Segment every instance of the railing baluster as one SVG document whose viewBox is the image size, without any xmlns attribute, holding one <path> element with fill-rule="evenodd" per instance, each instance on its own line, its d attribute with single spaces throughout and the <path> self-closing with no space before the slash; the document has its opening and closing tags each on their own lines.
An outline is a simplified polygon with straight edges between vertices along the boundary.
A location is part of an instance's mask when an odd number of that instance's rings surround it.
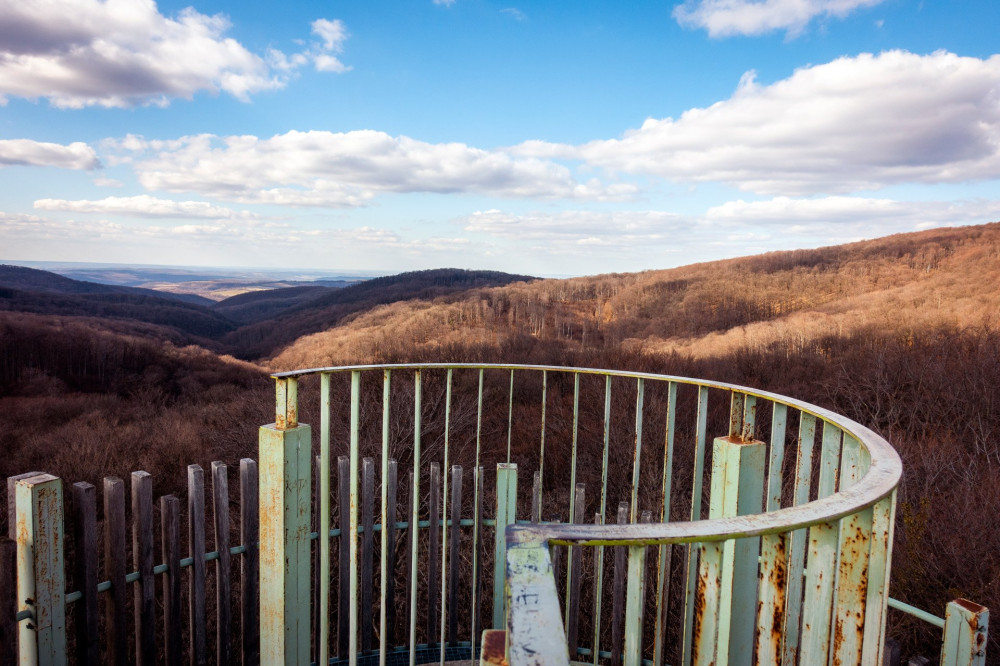
<svg viewBox="0 0 1000 666">
<path fill-rule="evenodd" d="M 799 529 L 791 533 L 789 546 L 786 609 L 783 632 L 784 642 L 784 651 L 782 663 L 796 663 L 799 652 L 799 626 L 802 604 L 803 576 L 806 545 L 806 529 Z M 813 449 L 815 442 L 816 423 L 815 416 L 800 411 L 799 433 L 796 460 L 794 494 L 793 501 L 796 506 L 808 503 L 811 482 Z"/>
<path fill-rule="evenodd" d="M 698 386 L 698 395 L 693 477 L 691 503 L 690 520 L 700 520 L 702 509 L 702 493 L 706 439 L 708 400 L 708 387 Z M 697 559 L 704 549 L 689 544 L 686 548 L 686 585 L 684 601 L 684 618 L 681 663 L 685 665 L 691 664 L 694 651 L 694 631 L 695 609 L 698 579 L 698 566 Z"/>
<path fill-rule="evenodd" d="M 412 477 L 410 529 L 411 539 L 410 565 L 409 622 L 409 666 L 416 666 L 417 591 L 418 557 L 418 535 L 421 439 L 422 420 L 422 395 L 421 370 L 416 370 L 414 374 L 414 430 L 413 473 Z"/>
<path fill-rule="evenodd" d="M 516 520 L 517 477 L 517 467 L 513 464 L 498 463 L 497 468 L 497 499 L 495 527 L 493 608 L 492 628 L 502 628 L 506 626 L 505 587 L 505 574 L 503 564 L 506 560 L 506 541 L 504 535 L 504 531 L 507 525 L 514 524 Z"/>
<path fill-rule="evenodd" d="M 350 623 L 349 662 L 350 666 L 356 666 L 357 662 L 359 621 L 358 614 L 358 566 L 359 556 L 358 539 L 359 517 L 359 440 L 360 418 L 360 371 L 352 371 L 351 376 L 350 435 L 350 572 L 349 580 L 350 592 Z"/>
<path fill-rule="evenodd" d="M 440 539 L 441 530 L 440 523 L 440 485 L 441 481 L 440 464 L 435 462 L 430 464 L 428 494 L 428 557 L 426 565 L 428 570 L 426 629 L 428 644 L 432 645 L 438 637 L 437 625 L 438 595 L 440 591 L 438 586 Z"/>
<path fill-rule="evenodd" d="M 449 555 L 448 542 L 449 533 L 448 527 L 448 506 L 450 450 L 450 430 L 453 370 L 449 368 L 446 374 L 446 395 L 445 406 L 443 478 L 441 532 L 441 563 L 440 612 L 439 659 L 441 666 L 444 666 L 446 654 L 445 653 L 447 623 L 447 614 L 449 610 L 447 593 L 449 578 L 449 572 L 447 564 Z M 429 641 L 434 639 L 430 636 Z"/>
<path fill-rule="evenodd" d="M 146 472 L 140 471 L 131 474 L 133 533 L 133 565 L 140 575 L 133 588 L 134 594 L 133 604 L 135 627 L 137 662 L 139 666 L 153 665 L 156 658 L 155 631 L 155 591 L 153 573 L 152 477 Z"/>
<path fill-rule="evenodd" d="M 624 648 L 625 597 L 627 566 L 627 548 L 623 546 L 614 546 L 613 590 L 612 595 L 611 661 L 611 666 L 621 666 Z M 618 507 L 617 518 L 617 523 L 623 525 L 628 523 L 629 502 L 621 502 Z"/>
<path fill-rule="evenodd" d="M 231 616 L 231 587 L 230 583 L 231 559 L 229 544 L 229 503 L 227 466 L 219 460 L 212 463 L 214 525 L 215 529 L 215 550 L 219 553 L 216 562 L 216 627 L 217 631 L 216 662 L 219 666 L 228 666 L 230 658 Z"/>
<path fill-rule="evenodd" d="M 338 544 L 338 655 L 341 660 L 349 658 L 350 640 L 350 588 L 349 573 L 351 564 L 349 540 L 350 536 L 350 461 L 349 456 L 338 456 L 338 496 L 339 526 L 340 532 Z"/>
<path fill-rule="evenodd" d="M 631 492 L 631 507 L 630 522 L 634 523 L 638 522 L 639 509 L 638 504 L 638 494 L 640 475 L 644 396 L 644 380 L 640 377 L 637 381 L 637 393 L 635 411 L 635 427 L 633 461 L 633 470 Z"/>
<path fill-rule="evenodd" d="M 318 523 L 319 576 L 317 605 L 319 618 L 319 632 L 316 638 L 319 664 L 328 665 L 330 657 L 330 590 L 331 548 L 330 534 L 331 518 L 330 512 L 331 498 L 330 478 L 331 472 L 331 373 L 320 373 L 320 448 L 318 477 L 319 483 L 316 491 L 319 506 Z"/>
<path fill-rule="evenodd" d="M 164 654 L 166 666 L 181 666 L 183 651 L 181 627 L 180 534 L 179 501 L 174 495 L 160 497 L 161 517 L 161 554 L 168 568 L 163 580 L 163 614 Z"/>
<path fill-rule="evenodd" d="M 362 462 L 362 552 L 361 556 L 362 568 L 361 591 L 361 649 L 364 654 L 370 653 L 372 649 L 373 611 L 373 595 L 374 581 L 373 577 L 374 553 L 374 472 L 375 464 L 373 458 L 365 457 Z"/>
<path fill-rule="evenodd" d="M 389 467 L 390 463 L 389 452 L 390 422 L 391 370 L 385 369 L 383 373 L 382 425 L 381 504 L 380 520 L 381 524 L 380 587 L 379 650 L 379 666 L 386 666 L 387 652 L 391 642 L 390 633 L 394 632 L 395 610 L 390 604 L 394 605 L 394 556 L 395 516 L 395 478 L 391 481 L 392 489 L 390 493 Z M 390 494 L 393 507 L 389 510 Z M 393 461 L 393 476 L 395 476 L 395 461 Z"/>
<path fill-rule="evenodd" d="M 105 574 L 112 584 L 105 608 L 105 617 L 106 639 L 109 660 L 116 666 L 125 666 L 128 662 L 127 640 L 128 636 L 127 620 L 126 555 L 125 547 L 126 539 L 125 499 L 124 482 L 116 477 L 104 477 L 103 482 L 103 499 L 105 523 L 104 551 L 105 555 Z"/>
<path fill-rule="evenodd" d="M 447 607 L 448 628 L 447 639 L 448 644 L 456 644 L 458 640 L 458 611 L 459 561 L 461 530 L 462 474 L 462 467 L 456 465 L 451 467 L 452 475 L 452 490 L 450 539 L 448 543 L 450 550 L 448 563 L 450 569 L 448 578 L 449 584 Z"/>
<path fill-rule="evenodd" d="M 241 609 L 242 653 L 244 666 L 256 666 L 259 662 L 259 639 L 258 604 L 257 599 L 259 592 L 259 524 L 258 477 L 257 464 L 253 459 L 245 458 L 240 460 L 240 488 L 241 522 L 240 528 L 241 542 L 246 548 L 241 558 Z"/>
<path fill-rule="evenodd" d="M 666 634 L 666 626 L 670 589 L 672 545 L 660 545 L 657 550 L 657 568 L 656 615 L 654 627 L 654 641 L 653 656 L 654 666 L 662 666 Z M 661 488 L 661 501 L 660 522 L 670 522 L 673 466 L 673 452 L 675 433 L 677 384 L 668 381 L 667 411 L 665 429 L 663 468 Z"/>
<path fill-rule="evenodd" d="M 100 648 L 98 640 L 97 557 L 96 493 L 94 485 L 83 482 L 77 482 L 71 488 L 73 500 L 75 555 L 75 574 L 76 584 L 83 596 L 76 606 L 77 610 L 75 618 L 77 664 L 100 664 Z"/>
<path fill-rule="evenodd" d="M 570 584 L 568 593 L 569 603 L 567 610 L 568 619 L 567 634 L 571 658 L 575 658 L 577 654 L 579 630 L 580 588 L 582 573 L 582 546 L 571 547 L 571 552 L 568 561 L 570 569 Z M 581 483 L 575 487 L 575 512 L 572 522 L 578 524 L 583 522 L 585 509 L 585 485 Z"/>
</svg>

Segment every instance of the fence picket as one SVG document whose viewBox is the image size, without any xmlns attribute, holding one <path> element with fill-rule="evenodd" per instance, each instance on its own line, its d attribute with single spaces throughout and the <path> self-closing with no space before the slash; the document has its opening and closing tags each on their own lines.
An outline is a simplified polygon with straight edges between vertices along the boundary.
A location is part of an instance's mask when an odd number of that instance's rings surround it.
<svg viewBox="0 0 1000 666">
<path fill-rule="evenodd" d="M 138 666 L 153 666 L 156 658 L 155 631 L 155 591 L 153 573 L 152 482 L 152 478 L 146 471 L 132 472 L 132 485 L 133 552 L 134 566 L 140 576 L 134 588 L 134 608 L 137 661 Z"/>
<path fill-rule="evenodd" d="M 341 659 L 348 659 L 349 641 L 349 606 L 350 602 L 349 585 L 350 551 L 349 545 L 350 517 L 350 460 L 348 456 L 339 456 L 337 461 L 338 473 L 338 490 L 339 526 L 340 532 L 338 550 L 339 559 L 338 574 L 338 654 Z"/>
<path fill-rule="evenodd" d="M 161 531 L 161 552 L 163 560 L 168 567 L 163 579 L 163 596 L 164 643 L 165 661 L 168 666 L 181 666 L 183 649 L 181 632 L 180 533 L 179 502 L 174 495 L 160 497 Z"/>
<path fill-rule="evenodd" d="M 205 575 L 205 533 L 204 518 L 205 512 L 204 489 L 204 471 L 199 465 L 188 465 L 188 517 L 189 523 L 188 538 L 189 556 L 193 559 L 189 577 L 189 616 L 191 652 L 191 664 L 197 666 L 207 663 L 206 632 Z"/>
<path fill-rule="evenodd" d="M 621 666 L 624 643 L 625 589 L 625 580 L 627 569 L 627 546 L 614 546 L 614 553 L 612 616 L 611 647 L 611 666 Z M 617 518 L 617 524 L 628 524 L 629 503 L 624 501 L 619 503 Z"/>
<path fill-rule="evenodd" d="M 109 647 L 108 659 L 116 666 L 126 666 L 128 662 L 128 646 L 126 568 L 126 526 L 124 481 L 115 477 L 105 477 L 103 481 L 103 495 L 105 526 L 105 575 L 111 582 L 110 594 L 105 597 L 105 614 L 106 642 Z"/>
<path fill-rule="evenodd" d="M 15 617 L 17 611 L 16 578 L 16 541 L 0 535 L 0 663 L 15 663 L 17 656 L 17 634 L 18 628 Z"/>
<path fill-rule="evenodd" d="M 373 620 L 372 616 L 374 579 L 373 574 L 374 548 L 374 470 L 375 464 L 373 458 L 364 458 L 362 465 L 362 566 L 361 593 L 361 649 L 364 654 L 370 653 L 372 649 Z"/>
<path fill-rule="evenodd" d="M 451 467 L 452 477 L 451 493 L 452 497 L 450 514 L 451 518 L 451 526 L 448 544 L 450 550 L 448 562 L 449 566 L 449 591 L 447 607 L 448 623 L 448 644 L 455 644 L 458 640 L 458 614 L 457 609 L 459 581 L 458 559 L 460 550 L 460 535 L 462 487 L 462 470 L 460 466 L 455 465 Z"/>
<path fill-rule="evenodd" d="M 229 509 L 228 468 L 222 461 L 213 461 L 212 466 L 214 527 L 215 531 L 215 547 L 218 554 L 216 561 L 216 609 L 217 627 L 216 662 L 218 666 L 227 666 L 230 662 L 231 616 L 231 559 L 229 543 Z"/>
<path fill-rule="evenodd" d="M 386 578 L 386 588 L 383 595 L 383 602 L 386 612 L 386 647 L 390 648 L 395 645 L 396 612 L 395 595 L 396 588 L 395 577 L 396 570 L 397 514 L 397 489 L 398 467 L 396 460 L 390 459 L 387 472 L 386 507 L 386 523 L 382 528 L 387 530 L 386 541 L 386 551 L 384 558 L 387 573 Z"/>
<path fill-rule="evenodd" d="M 81 482 L 73 484 L 71 488 L 73 503 L 75 554 L 75 580 L 77 588 L 83 596 L 76 604 L 76 652 L 78 664 L 100 664 L 100 655 L 98 634 L 97 599 L 97 557 L 96 494 L 95 487 L 90 483 Z"/>
<path fill-rule="evenodd" d="M 568 613 L 567 637 L 571 658 L 575 658 L 577 653 L 579 632 L 580 587 L 582 570 L 582 547 L 577 546 L 571 548 L 570 563 L 571 568 Z M 583 523 L 585 510 L 585 487 L 584 483 L 577 483 L 575 490 L 575 512 L 572 523 Z"/>
</svg>

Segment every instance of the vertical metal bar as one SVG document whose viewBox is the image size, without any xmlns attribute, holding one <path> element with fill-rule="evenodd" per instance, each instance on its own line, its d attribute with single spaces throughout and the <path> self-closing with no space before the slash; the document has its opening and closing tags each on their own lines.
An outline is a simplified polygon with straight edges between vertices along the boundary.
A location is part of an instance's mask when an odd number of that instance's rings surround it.
<svg viewBox="0 0 1000 666">
<path fill-rule="evenodd" d="M 530 521 L 533 523 L 541 523 L 541 474 L 538 470 L 533 473 L 533 481 L 531 497 L 531 504 Z"/>
<path fill-rule="evenodd" d="M 539 457 L 539 489 L 537 493 L 539 500 L 539 511 L 541 510 L 543 489 L 545 449 L 546 421 L 547 393 L 547 371 L 543 370 L 542 375 L 542 395 L 541 418 L 540 448 Z"/>
<path fill-rule="evenodd" d="M 867 596 L 869 558 L 873 519 L 872 507 L 868 507 L 854 514 L 842 518 L 840 522 L 838 569 L 834 607 L 833 643 L 832 664 L 836 666 L 861 662 L 865 622 L 865 603 Z M 860 444 L 856 438 L 845 433 L 841 458 L 840 490 L 846 490 L 862 478 Z"/>
<path fill-rule="evenodd" d="M 495 527 L 494 564 L 493 628 L 501 628 L 505 626 L 506 609 L 505 604 L 505 580 L 503 563 L 506 562 L 506 542 L 504 532 L 506 526 L 514 523 L 516 519 L 517 473 L 517 465 L 500 463 L 497 466 L 497 502 Z"/>
<path fill-rule="evenodd" d="M 507 444 L 507 449 L 506 462 L 510 464 L 511 454 L 512 420 L 513 404 L 514 371 L 511 368 L 510 373 L 509 393 L 508 397 L 509 401 L 508 410 Z"/>
<path fill-rule="evenodd" d="M 756 439 L 756 424 L 757 402 L 756 396 L 749 395 L 745 395 L 743 407 L 742 430 L 739 437 L 745 442 L 749 442 Z"/>
<path fill-rule="evenodd" d="M 349 583 L 350 587 L 349 652 L 349 666 L 356 666 L 358 647 L 358 563 L 359 557 L 358 538 L 359 516 L 359 490 L 358 486 L 359 468 L 360 391 L 361 371 L 351 371 L 350 442 L 350 571 Z"/>
<path fill-rule="evenodd" d="M 698 545 L 700 551 L 697 588 L 698 612 L 694 614 L 694 621 L 692 653 L 692 662 L 698 666 L 722 663 L 722 659 L 717 660 L 717 647 L 719 656 L 724 654 L 725 647 L 718 639 L 720 584 L 722 572 L 723 544 L 718 542 L 711 542 Z"/>
<path fill-rule="evenodd" d="M 63 498 L 61 479 L 48 474 L 19 479 L 15 484 L 15 499 L 17 547 L 17 587 L 18 611 L 31 611 L 33 616 L 31 622 L 21 622 L 19 626 L 20 663 L 61 666 L 66 664 L 66 642 Z"/>
<path fill-rule="evenodd" d="M 791 533 L 788 559 L 786 608 L 783 632 L 784 643 L 782 663 L 787 664 L 798 663 L 799 645 L 799 628 L 802 604 L 803 576 L 806 545 L 806 529 L 801 529 Z M 800 411 L 799 431 L 795 473 L 794 506 L 808 503 L 811 481 L 813 448 L 815 444 L 816 421 L 815 416 Z"/>
<path fill-rule="evenodd" d="M 383 521 L 383 536 L 388 535 L 384 542 L 383 575 L 383 607 L 384 629 L 380 637 L 380 661 L 382 656 L 390 647 L 395 645 L 397 612 L 396 607 L 396 586 L 395 577 L 396 571 L 397 509 L 397 490 L 398 470 L 397 461 L 390 459 L 388 464 L 389 470 L 386 483 L 389 487 L 386 503 L 388 508 Z"/>
<path fill-rule="evenodd" d="M 800 662 L 822 664 L 827 663 L 829 653 L 833 598 L 835 593 L 834 586 L 834 573 L 836 569 L 838 527 L 836 522 L 818 524 L 809 528 L 808 576 L 804 593 Z"/>
<path fill-rule="evenodd" d="M 394 569 L 389 571 L 390 551 L 390 536 L 395 534 L 395 524 L 390 524 L 388 503 L 389 499 L 389 484 L 388 471 L 389 467 L 390 397 L 391 370 L 385 369 L 383 373 L 382 432 L 381 495 L 381 512 L 380 516 L 381 530 L 379 638 L 379 666 L 386 666 L 387 652 L 389 645 L 388 641 L 389 585 L 394 585 Z M 393 576 L 392 583 L 389 577 Z M 323 666 L 328 663 L 323 661 Z"/>
<path fill-rule="evenodd" d="M 156 658 L 155 629 L 155 591 L 153 573 L 152 479 L 148 472 L 138 471 L 131 474 L 133 534 L 133 565 L 140 575 L 133 588 L 133 603 L 136 643 L 136 666 L 152 666 Z"/>
<path fill-rule="evenodd" d="M 601 617 L 601 613 L 603 574 L 603 546 L 597 546 L 594 561 L 594 578 L 596 582 L 594 589 L 594 604 L 593 627 L 592 646 L 591 651 L 592 663 L 596 666 L 599 660 L 600 648 Z M 595 512 L 594 517 L 594 524 L 599 525 L 603 524 L 603 516 L 599 513 Z"/>
<path fill-rule="evenodd" d="M 412 507 L 409 522 L 409 529 L 411 537 L 410 566 L 410 588 L 409 597 L 410 603 L 409 618 L 410 622 L 409 631 L 409 666 L 416 666 L 417 586 L 417 579 L 419 563 L 418 552 L 419 491 L 420 485 L 420 452 L 422 421 L 422 391 L 421 372 L 418 368 L 414 373 L 414 425 L 413 468 L 411 495 Z"/>
<path fill-rule="evenodd" d="M 259 483 L 260 537 L 260 588 L 261 662 L 268 664 L 302 664 L 310 660 L 310 616 L 311 430 L 306 424 L 283 430 L 271 425 L 260 427 L 260 468 Z"/>
<path fill-rule="evenodd" d="M 686 548 L 687 561 L 686 566 L 686 585 L 684 603 L 684 617 L 682 649 L 682 664 L 687 665 L 692 663 L 695 642 L 693 634 L 699 565 L 695 560 L 698 555 L 704 553 L 705 549 L 689 544 Z M 702 503 L 702 490 L 704 471 L 708 401 L 708 388 L 699 385 L 696 427 L 696 447 L 695 447 L 690 519 L 697 520 L 701 519 Z M 721 559 L 721 546 L 719 546 L 719 556 Z M 716 546 L 712 546 L 712 556 Z"/>
<path fill-rule="evenodd" d="M 767 499 L 766 510 L 770 512 L 780 508 L 782 488 L 782 473 L 784 461 L 784 450 L 787 422 L 787 406 L 777 403 L 773 403 L 770 450 L 769 454 L 768 471 Z"/>
<path fill-rule="evenodd" d="M 646 556 L 646 545 L 628 547 L 628 569 L 625 618 L 624 659 L 624 666 L 640 666 L 642 662 L 642 640 L 644 609 Z"/>
<path fill-rule="evenodd" d="M 320 620 L 319 633 L 317 637 L 319 664 L 328 664 L 330 657 L 330 584 L 331 556 L 330 528 L 331 520 L 330 512 L 331 492 L 330 485 L 331 463 L 331 396 L 330 391 L 331 373 L 320 373 L 320 455 L 319 486 L 317 490 L 319 498 L 318 539 L 319 551 L 319 570 L 318 611 Z"/>
<path fill-rule="evenodd" d="M 872 533 L 868 557 L 867 584 L 865 607 L 865 620 L 862 655 L 862 663 L 881 663 L 888 596 L 888 584 L 890 569 L 892 531 L 894 519 L 895 490 L 892 495 L 884 498 L 874 505 L 872 517 Z"/>
<path fill-rule="evenodd" d="M 631 495 L 631 508 L 630 521 L 635 524 L 638 520 L 639 511 L 638 502 L 638 490 L 640 475 L 644 397 L 644 380 L 640 377 L 637 381 L 637 394 L 635 412 L 635 431 L 634 452 L 632 486 Z"/>
<path fill-rule="evenodd" d="M 347 659 L 349 655 L 350 615 L 350 586 L 349 582 L 350 556 L 349 540 L 350 536 L 350 463 L 349 456 L 338 456 L 337 462 L 338 480 L 337 492 L 338 496 L 339 524 L 340 531 L 338 545 L 338 655 L 341 660 Z"/>
<path fill-rule="evenodd" d="M 653 658 L 654 666 L 662 666 L 665 641 L 671 571 L 672 545 L 662 545 L 658 547 L 657 569 L 658 567 L 656 602 L 656 611 Z M 675 431 L 677 383 L 668 382 L 667 408 L 664 447 L 663 470 L 661 488 L 662 495 L 660 521 L 665 523 L 670 521 L 671 511 L 671 491 L 673 467 L 673 452 Z"/>
<path fill-rule="evenodd" d="M 987 608 L 961 598 L 947 603 L 941 659 L 941 666 L 983 666 L 986 662 L 986 649 L 989 615 Z"/>
<path fill-rule="evenodd" d="M 280 430 L 288 430 L 298 427 L 297 378 L 282 378 L 276 380 L 276 394 L 275 429 Z"/>
<path fill-rule="evenodd" d="M 574 373 L 574 397 L 571 454 L 570 488 L 569 507 L 569 521 L 572 522 L 576 514 L 575 509 L 575 494 L 577 470 L 577 459 L 579 424 L 579 411 L 580 377 L 579 373 Z M 569 622 L 568 608 L 569 610 L 570 578 L 572 571 L 572 564 L 568 563 L 566 574 L 564 627 L 568 626 Z"/>
<path fill-rule="evenodd" d="M 742 438 L 744 422 L 744 405 L 747 395 L 739 392 L 733 391 L 731 394 L 730 419 L 728 436 L 731 438 Z"/>
<path fill-rule="evenodd" d="M 761 549 L 759 579 L 759 598 L 757 612 L 757 639 L 755 649 L 757 664 L 780 664 L 784 641 L 782 631 L 786 604 L 787 582 L 787 552 L 788 534 L 769 534 L 761 537 Z"/>
<path fill-rule="evenodd" d="M 447 624 L 447 615 L 449 611 L 447 594 L 449 578 L 448 561 L 449 554 L 448 543 L 449 534 L 448 525 L 448 506 L 450 451 L 449 443 L 453 369 L 448 367 L 446 378 L 446 402 L 445 407 L 443 480 L 442 505 L 441 549 L 440 630 L 439 642 L 440 646 L 440 665 L 444 666 L 446 654 L 445 649 Z M 433 637 L 428 637 L 429 643 Z"/>
<path fill-rule="evenodd" d="M 818 493 L 819 499 L 833 494 L 837 485 L 840 463 L 842 431 L 838 426 L 825 421 L 823 425 L 822 445 Z"/>
</svg>

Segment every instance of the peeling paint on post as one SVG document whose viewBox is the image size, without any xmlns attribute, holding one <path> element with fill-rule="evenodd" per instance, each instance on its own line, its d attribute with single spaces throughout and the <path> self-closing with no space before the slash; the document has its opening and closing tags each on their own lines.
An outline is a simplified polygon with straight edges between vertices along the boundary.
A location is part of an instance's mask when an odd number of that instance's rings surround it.
<svg viewBox="0 0 1000 666">
<path fill-rule="evenodd" d="M 261 664 L 301 664 L 310 662 L 310 560 L 311 480 L 311 427 L 297 424 L 294 380 L 278 380 L 278 404 L 275 416 L 285 416 L 274 424 L 263 426 L 259 429 L 260 601 L 260 624 Z"/>
<path fill-rule="evenodd" d="M 18 611 L 30 611 L 33 617 L 19 624 L 20 664 L 66 665 L 66 637 L 63 514 L 62 480 L 46 473 L 34 476 L 20 479 L 15 483 L 17 559 L 17 589 Z"/>
<path fill-rule="evenodd" d="M 985 664 L 989 612 L 987 608 L 961 598 L 948 603 L 946 614 L 941 662 L 941 666 L 981 666 Z"/>
<path fill-rule="evenodd" d="M 506 561 L 506 553 L 507 549 L 504 528 L 515 522 L 517 490 L 517 465 L 500 463 L 497 466 L 497 501 L 495 535 L 494 565 L 493 628 L 499 629 L 505 626 L 506 611 L 505 606 L 505 592 L 504 569 L 499 564 Z"/>
<path fill-rule="evenodd" d="M 550 556 L 546 542 L 511 544 L 505 555 L 507 581 L 506 600 L 510 609 L 508 617 L 508 661 L 510 666 L 568 666 L 570 662 L 566 636 L 564 632 Z M 516 528 L 509 528 L 508 535 Z"/>
</svg>

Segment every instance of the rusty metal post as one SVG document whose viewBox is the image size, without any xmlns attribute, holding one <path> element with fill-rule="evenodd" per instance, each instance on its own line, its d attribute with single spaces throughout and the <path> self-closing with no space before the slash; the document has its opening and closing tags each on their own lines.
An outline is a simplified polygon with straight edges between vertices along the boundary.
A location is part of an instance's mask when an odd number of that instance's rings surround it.
<svg viewBox="0 0 1000 666">
<path fill-rule="evenodd" d="M 261 663 L 293 665 L 310 662 L 310 545 L 311 495 L 311 427 L 298 424 L 295 378 L 278 378 L 276 422 L 259 429 L 260 601 L 260 629 Z"/>
<path fill-rule="evenodd" d="M 987 608 L 961 598 L 950 602 L 947 607 L 940 666 L 983 666 L 986 662 L 986 652 L 989 612 Z"/>
<path fill-rule="evenodd" d="M 17 556 L 17 595 L 19 612 L 29 611 L 33 617 L 19 624 L 20 664 L 25 665 L 66 665 L 67 653 L 66 634 L 65 599 L 63 496 L 61 479 L 48 474 L 39 475 L 19 479 L 15 485 Z"/>
</svg>

